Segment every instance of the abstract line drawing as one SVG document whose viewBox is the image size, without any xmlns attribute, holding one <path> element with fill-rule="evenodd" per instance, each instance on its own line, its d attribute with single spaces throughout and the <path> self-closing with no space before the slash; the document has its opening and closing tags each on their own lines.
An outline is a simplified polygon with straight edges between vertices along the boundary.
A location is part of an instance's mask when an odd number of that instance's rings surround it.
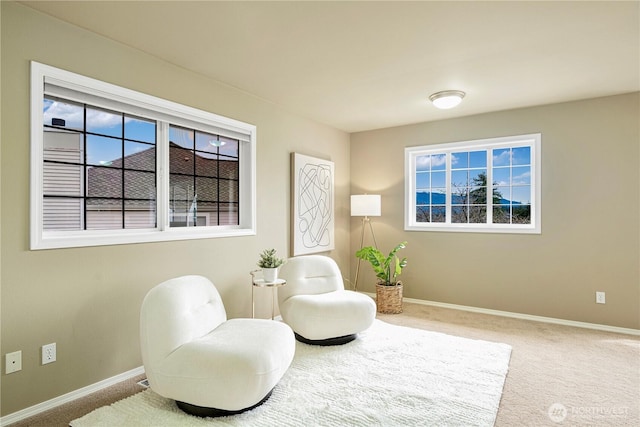
<svg viewBox="0 0 640 427">
<path fill-rule="evenodd" d="M 293 256 L 332 250 L 335 246 L 334 237 L 334 166 L 333 162 L 296 153 L 293 153 L 292 190 L 293 201 L 292 224 Z"/>
</svg>

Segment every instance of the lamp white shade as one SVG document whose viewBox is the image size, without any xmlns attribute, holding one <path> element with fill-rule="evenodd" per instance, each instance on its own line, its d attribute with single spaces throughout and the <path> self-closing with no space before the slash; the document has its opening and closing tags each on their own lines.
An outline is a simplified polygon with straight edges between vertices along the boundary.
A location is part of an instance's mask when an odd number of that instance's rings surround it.
<svg viewBox="0 0 640 427">
<path fill-rule="evenodd" d="M 351 216 L 381 216 L 381 195 L 351 195 Z"/>
</svg>

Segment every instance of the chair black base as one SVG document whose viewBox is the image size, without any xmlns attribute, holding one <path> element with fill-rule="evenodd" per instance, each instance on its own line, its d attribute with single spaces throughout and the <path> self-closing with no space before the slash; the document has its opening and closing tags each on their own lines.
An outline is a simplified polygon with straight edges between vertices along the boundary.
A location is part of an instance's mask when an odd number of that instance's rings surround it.
<svg viewBox="0 0 640 427">
<path fill-rule="evenodd" d="M 179 401 L 175 401 L 179 409 L 188 414 L 203 418 L 208 417 L 219 417 L 236 415 L 253 409 L 263 404 L 272 394 L 273 390 L 271 390 L 260 402 L 250 407 L 238 410 L 228 410 L 206 407 L 199 406 Z"/>
<path fill-rule="evenodd" d="M 294 333 L 296 339 L 301 342 L 306 344 L 323 346 L 327 346 L 342 345 L 350 342 L 356 339 L 357 334 L 352 334 L 339 337 L 325 339 L 319 340 L 311 340 L 306 338 L 302 336 L 297 333 Z"/>
</svg>

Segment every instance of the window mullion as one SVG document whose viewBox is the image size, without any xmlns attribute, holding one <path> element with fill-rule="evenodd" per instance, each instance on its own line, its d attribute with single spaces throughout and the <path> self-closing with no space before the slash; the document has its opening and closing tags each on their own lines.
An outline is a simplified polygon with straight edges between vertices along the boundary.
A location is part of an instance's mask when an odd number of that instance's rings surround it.
<svg viewBox="0 0 640 427">
<path fill-rule="evenodd" d="M 156 153 L 156 168 L 157 172 L 156 183 L 156 212 L 157 228 L 161 231 L 168 230 L 169 220 L 169 128 L 168 122 L 157 122 Z"/>
<path fill-rule="evenodd" d="M 88 141 L 87 140 L 87 105 L 83 103 L 83 150 L 82 169 L 83 173 L 82 180 L 84 184 L 83 186 L 82 201 L 82 230 L 87 230 L 87 205 L 88 207 L 87 199 L 89 190 L 88 185 L 87 148 Z"/>
<path fill-rule="evenodd" d="M 451 170 L 452 166 L 451 159 L 451 151 L 446 152 L 446 165 L 445 169 L 446 171 L 445 176 L 446 196 L 445 200 L 446 204 L 446 216 L 445 223 L 451 226 L 452 222 L 452 200 L 451 179 Z"/>
<path fill-rule="evenodd" d="M 194 143 L 192 151 L 193 165 L 192 164 L 193 188 L 192 196 L 190 199 L 187 191 L 187 227 L 189 224 L 189 218 L 192 217 L 193 219 L 193 227 L 197 226 L 197 207 L 196 209 L 197 201 L 197 179 L 196 172 L 197 174 L 197 169 L 196 165 L 198 157 L 196 153 L 196 140 L 197 136 L 195 130 L 192 130 L 193 137 L 193 143 Z M 193 207 L 193 213 L 191 213 L 191 207 Z"/>
<path fill-rule="evenodd" d="M 415 223 L 416 219 L 417 211 L 417 203 L 416 190 L 418 186 L 417 181 L 417 177 L 415 173 L 415 169 L 417 166 L 417 159 L 418 155 L 417 154 L 415 159 L 414 157 L 413 170 L 413 177 L 412 177 L 414 185 L 413 190 L 412 198 L 414 199 L 413 205 L 415 209 L 412 213 L 412 219 Z M 431 174 L 431 172 L 428 173 Z"/>
<path fill-rule="evenodd" d="M 120 137 L 121 149 L 121 157 L 122 161 L 121 166 L 121 198 L 121 210 L 122 214 L 121 219 L 121 228 L 124 229 L 126 228 L 126 184 L 127 184 L 125 179 L 126 175 L 125 170 L 125 161 L 126 163 L 125 154 L 125 117 L 124 113 L 121 113 L 121 133 Z"/>
<path fill-rule="evenodd" d="M 493 160 L 493 148 L 486 148 L 487 158 L 487 187 L 486 191 L 487 195 L 487 213 L 486 217 L 487 221 L 487 225 L 493 224 Z"/>
</svg>

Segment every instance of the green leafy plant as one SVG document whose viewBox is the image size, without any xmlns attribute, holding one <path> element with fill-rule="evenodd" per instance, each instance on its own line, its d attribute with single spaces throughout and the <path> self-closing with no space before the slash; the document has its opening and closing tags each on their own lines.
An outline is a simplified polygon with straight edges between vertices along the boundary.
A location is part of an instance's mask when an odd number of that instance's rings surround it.
<svg viewBox="0 0 640 427">
<path fill-rule="evenodd" d="M 257 264 L 260 268 L 276 268 L 282 265 L 285 261 L 283 259 L 276 257 L 276 249 L 266 249 L 260 254 L 260 258 Z"/>
<path fill-rule="evenodd" d="M 356 252 L 356 257 L 363 260 L 367 261 L 371 264 L 380 284 L 387 286 L 394 286 L 398 284 L 397 276 L 401 274 L 402 270 L 407 264 L 407 258 L 400 259 L 397 255 L 398 251 L 406 247 L 406 241 L 399 244 L 386 256 L 375 247 L 369 246 L 362 248 Z"/>
</svg>

